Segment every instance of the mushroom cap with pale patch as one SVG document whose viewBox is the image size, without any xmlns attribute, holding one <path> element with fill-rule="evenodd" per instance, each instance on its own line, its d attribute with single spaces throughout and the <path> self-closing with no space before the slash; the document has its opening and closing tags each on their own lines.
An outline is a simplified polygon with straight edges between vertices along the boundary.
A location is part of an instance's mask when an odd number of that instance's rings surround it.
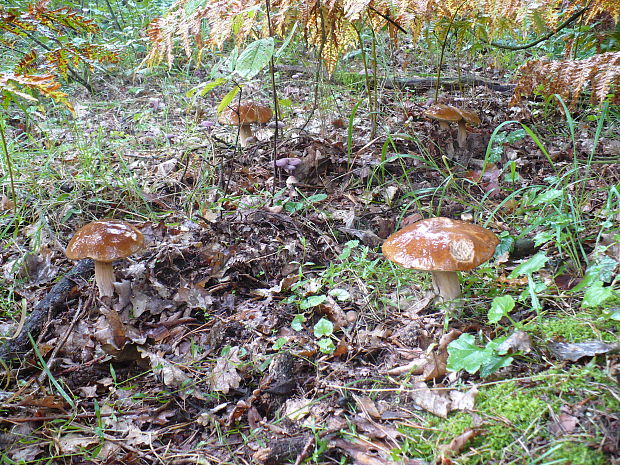
<svg viewBox="0 0 620 465">
<path fill-rule="evenodd" d="M 66 250 L 67 257 L 72 260 L 78 260 L 89 258 L 101 262 L 111 262 L 115 260 L 124 258 L 138 251 L 143 247 L 144 239 L 140 231 L 128 223 L 118 220 L 99 220 L 87 224 L 78 230 L 70 240 Z"/>
<path fill-rule="evenodd" d="M 499 242 L 498 238 L 493 232 L 475 224 L 441 217 L 422 220 L 412 224 L 391 235 L 383 244 L 382 249 L 386 258 L 406 268 L 430 271 L 465 271 L 473 269 L 492 257 Z"/>
<path fill-rule="evenodd" d="M 221 124 L 234 125 L 242 125 L 258 123 L 264 124 L 272 118 L 273 113 L 270 107 L 252 102 L 244 102 L 238 105 L 232 105 L 225 109 L 219 116 L 218 120 Z"/>
<path fill-rule="evenodd" d="M 443 104 L 435 104 L 427 109 L 424 114 L 429 118 L 439 120 L 439 121 L 454 122 L 461 120 L 463 118 L 461 114 L 458 109 L 452 106 Z"/>
</svg>

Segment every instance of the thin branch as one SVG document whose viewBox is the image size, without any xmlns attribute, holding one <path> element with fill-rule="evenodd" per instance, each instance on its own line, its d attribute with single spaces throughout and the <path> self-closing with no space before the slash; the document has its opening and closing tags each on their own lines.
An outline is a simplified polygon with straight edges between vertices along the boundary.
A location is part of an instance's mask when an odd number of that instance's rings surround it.
<svg viewBox="0 0 620 465">
<path fill-rule="evenodd" d="M 504 44 L 500 42 L 489 42 L 482 38 L 478 39 L 482 42 L 493 47 L 503 49 L 516 51 L 517 50 L 522 50 L 527 49 L 533 47 L 546 40 L 547 40 L 565 28 L 576 20 L 581 16 L 589 9 L 589 5 L 588 5 L 575 13 L 562 23 L 554 30 L 550 32 L 544 36 L 534 41 L 527 44 L 521 45 L 514 45 Z"/>
</svg>

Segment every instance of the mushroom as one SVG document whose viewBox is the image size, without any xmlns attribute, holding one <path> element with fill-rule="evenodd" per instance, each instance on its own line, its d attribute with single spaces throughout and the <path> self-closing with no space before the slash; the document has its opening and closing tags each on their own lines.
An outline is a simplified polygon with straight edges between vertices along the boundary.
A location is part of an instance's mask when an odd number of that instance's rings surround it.
<svg viewBox="0 0 620 465">
<path fill-rule="evenodd" d="M 383 244 L 382 249 L 386 258 L 406 268 L 413 269 L 431 271 L 434 291 L 445 301 L 455 300 L 460 294 L 460 286 L 457 271 L 467 271 L 472 269 L 491 258 L 499 241 L 494 233 L 480 226 L 467 222 L 441 217 L 420 220 L 391 235 Z"/>
<path fill-rule="evenodd" d="M 477 113 L 473 111 L 462 109 L 456 109 L 461 115 L 462 118 L 458 121 L 458 134 L 457 139 L 458 143 L 461 148 L 465 146 L 466 139 L 467 137 L 466 124 L 471 124 L 469 125 L 475 126 L 479 125 L 481 121 Z"/>
<path fill-rule="evenodd" d="M 445 130 L 449 130 L 449 122 L 456 122 L 461 120 L 462 116 L 456 108 L 452 106 L 443 104 L 435 104 L 426 110 L 424 114 L 429 118 L 439 121 L 441 128 Z"/>
<path fill-rule="evenodd" d="M 426 111 L 425 114 L 428 118 L 438 120 L 441 128 L 447 130 L 450 122 L 458 122 L 458 131 L 457 140 L 459 147 L 464 148 L 467 136 L 466 124 L 475 125 L 480 124 L 480 118 L 475 112 L 454 107 L 449 105 L 441 104 L 435 104 Z"/>
<path fill-rule="evenodd" d="M 239 126 L 239 139 L 241 147 L 247 147 L 248 141 L 253 135 L 250 125 L 257 123 L 264 124 L 272 118 L 273 112 L 269 107 L 252 102 L 245 102 L 238 105 L 227 107 L 219 116 L 218 121 L 222 124 Z"/>
<path fill-rule="evenodd" d="M 140 231 L 128 223 L 118 220 L 99 220 L 87 224 L 78 230 L 71 239 L 66 249 L 66 255 L 71 260 L 79 260 L 87 258 L 93 259 L 95 263 L 95 279 L 101 297 L 113 295 L 114 290 L 113 286 L 114 276 L 112 261 L 125 258 L 143 248 L 144 238 Z"/>
</svg>

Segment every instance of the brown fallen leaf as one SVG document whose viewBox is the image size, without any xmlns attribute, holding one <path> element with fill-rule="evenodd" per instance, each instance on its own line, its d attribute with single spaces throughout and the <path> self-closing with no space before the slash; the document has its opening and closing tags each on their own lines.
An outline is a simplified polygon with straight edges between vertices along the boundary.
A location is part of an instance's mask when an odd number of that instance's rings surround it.
<svg viewBox="0 0 620 465">
<path fill-rule="evenodd" d="M 515 331 L 505 340 L 498 346 L 496 350 L 500 354 L 504 354 L 517 352 L 528 353 L 531 351 L 531 347 L 532 343 L 530 336 L 526 332 L 522 331 Z"/>
<path fill-rule="evenodd" d="M 549 432 L 555 436 L 561 436 L 567 434 L 571 434 L 575 429 L 578 423 L 578 418 L 574 416 L 567 412 L 561 412 L 559 416 L 549 425 Z"/>
<path fill-rule="evenodd" d="M 388 452 L 391 448 L 386 444 L 375 442 L 354 443 L 341 439 L 334 439 L 329 442 L 328 447 L 340 449 L 351 458 L 353 465 L 393 465 L 393 461 L 390 460 Z"/>
<path fill-rule="evenodd" d="M 241 378 L 237 371 L 237 366 L 239 366 L 241 362 L 239 358 L 239 347 L 232 347 L 226 355 L 219 358 L 218 359 L 210 377 L 210 385 L 212 390 L 228 394 L 231 388 L 235 389 L 240 386 Z"/>
<path fill-rule="evenodd" d="M 451 440 L 449 444 L 439 446 L 440 454 L 436 462 L 437 464 L 446 465 L 453 463 L 450 458 L 460 453 L 471 439 L 479 435 L 482 431 L 479 429 L 468 429 L 459 435 Z"/>
<path fill-rule="evenodd" d="M 601 341 L 588 341 L 579 343 L 555 342 L 549 343 L 548 348 L 553 354 L 553 355 L 562 360 L 576 361 L 584 357 L 590 357 L 601 354 L 614 353 L 618 352 L 620 348 L 619 344 L 608 344 Z"/>
<path fill-rule="evenodd" d="M 428 388 L 424 382 L 419 382 L 414 384 L 411 394 L 411 398 L 418 406 L 431 413 L 442 418 L 447 418 L 451 403 L 449 399 L 446 398 L 442 391 L 433 391 Z"/>
</svg>

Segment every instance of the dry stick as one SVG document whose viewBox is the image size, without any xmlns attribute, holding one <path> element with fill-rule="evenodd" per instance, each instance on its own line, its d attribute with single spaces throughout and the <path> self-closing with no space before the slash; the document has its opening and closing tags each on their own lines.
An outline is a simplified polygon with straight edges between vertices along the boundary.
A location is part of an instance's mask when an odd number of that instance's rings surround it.
<svg viewBox="0 0 620 465">
<path fill-rule="evenodd" d="M 70 295 L 73 288 L 81 281 L 89 279 L 92 275 L 94 271 L 94 265 L 92 260 L 88 259 L 79 261 L 59 282 L 54 285 L 46 296 L 37 304 L 24 325 L 21 332 L 14 338 L 6 342 L 0 349 L 0 360 L 5 359 L 12 355 L 17 355 L 28 350 L 30 343 L 28 337 L 29 333 L 35 339 L 39 334 L 47 318 L 54 318 L 59 309 L 65 305 Z"/>
<path fill-rule="evenodd" d="M 588 5 L 583 8 L 572 15 L 565 21 L 559 25 L 556 29 L 552 31 L 540 38 L 534 41 L 524 45 L 513 45 L 503 44 L 499 42 L 489 42 L 480 37 L 479 40 L 483 43 L 491 46 L 497 48 L 516 51 L 517 50 L 522 50 L 527 49 L 533 47 L 542 42 L 550 38 L 565 28 L 586 12 L 590 7 L 590 5 Z"/>
<path fill-rule="evenodd" d="M 279 108 L 277 94 L 277 90 L 275 81 L 274 62 L 273 53 L 270 58 L 269 68 L 271 79 L 274 107 L 275 127 L 274 131 L 273 150 L 272 160 L 273 162 L 273 172 L 272 193 L 271 204 L 273 204 L 275 197 L 275 189 L 278 169 L 277 168 L 277 151 L 278 135 L 279 113 Z M 273 38 L 273 33 L 270 12 L 270 0 L 265 0 L 266 6 L 266 12 L 268 24 L 269 36 Z"/>
</svg>

